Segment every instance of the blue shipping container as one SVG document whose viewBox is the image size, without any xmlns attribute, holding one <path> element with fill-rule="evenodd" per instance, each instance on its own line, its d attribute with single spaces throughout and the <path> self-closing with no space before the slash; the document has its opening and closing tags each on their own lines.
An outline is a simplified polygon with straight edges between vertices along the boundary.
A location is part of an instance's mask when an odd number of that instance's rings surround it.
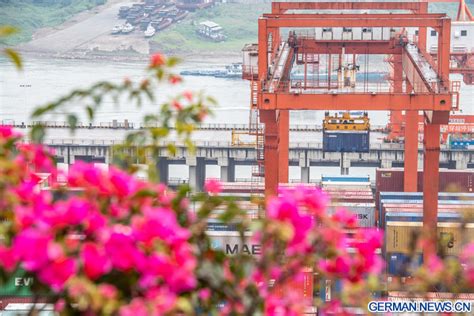
<svg viewBox="0 0 474 316">
<path fill-rule="evenodd" d="M 346 132 L 336 131 L 332 132 L 325 131 L 323 134 L 323 152 L 369 152 L 370 136 L 370 132 Z"/>
<path fill-rule="evenodd" d="M 417 268 L 422 265 L 423 261 L 422 254 L 415 254 L 413 258 L 406 254 L 398 253 L 387 253 L 386 257 L 387 267 L 387 271 L 389 275 L 395 276 L 406 277 L 410 275 L 410 271 Z"/>
<path fill-rule="evenodd" d="M 369 176 L 360 177 L 344 176 L 322 176 L 321 182 L 370 182 L 370 180 Z"/>
<path fill-rule="evenodd" d="M 403 222 L 423 222 L 423 212 L 420 211 L 416 213 L 412 212 L 389 212 L 385 214 L 385 218 L 386 222 L 392 221 Z M 453 223 L 458 222 L 462 222 L 463 217 L 459 214 L 455 213 L 442 212 L 438 212 L 438 222 L 448 222 Z"/>
</svg>

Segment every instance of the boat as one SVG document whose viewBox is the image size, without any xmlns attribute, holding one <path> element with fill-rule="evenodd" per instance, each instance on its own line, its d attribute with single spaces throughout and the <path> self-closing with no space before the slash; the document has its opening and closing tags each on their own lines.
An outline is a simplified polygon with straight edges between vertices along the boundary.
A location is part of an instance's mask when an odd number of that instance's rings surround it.
<svg viewBox="0 0 474 316">
<path fill-rule="evenodd" d="M 156 32 L 155 28 L 150 24 L 152 23 L 150 23 L 147 28 L 145 32 L 144 33 L 145 37 L 148 38 L 153 36 Z"/>
<path fill-rule="evenodd" d="M 216 77 L 229 78 L 242 78 L 242 63 L 233 63 L 230 65 L 225 66 L 225 71 L 222 73 L 217 74 Z"/>
<path fill-rule="evenodd" d="M 162 30 L 171 25 L 173 21 L 171 18 L 164 18 L 161 23 L 158 24 L 157 29 L 158 30 Z"/>
<path fill-rule="evenodd" d="M 233 64 L 225 66 L 225 69 L 201 70 L 185 70 L 180 72 L 180 75 L 187 76 L 209 76 L 219 78 L 242 78 L 242 63 L 233 63 Z"/>
<path fill-rule="evenodd" d="M 178 11 L 178 12 L 174 18 L 175 21 L 179 21 L 183 19 L 187 16 L 189 12 L 187 11 Z"/>
<path fill-rule="evenodd" d="M 114 35 L 119 34 L 122 32 L 123 28 L 123 26 L 121 25 L 115 25 L 112 30 L 111 33 L 112 34 Z"/>
<path fill-rule="evenodd" d="M 134 26 L 128 23 L 126 23 L 123 28 L 122 31 L 122 33 L 127 34 L 133 32 L 135 28 Z"/>
</svg>

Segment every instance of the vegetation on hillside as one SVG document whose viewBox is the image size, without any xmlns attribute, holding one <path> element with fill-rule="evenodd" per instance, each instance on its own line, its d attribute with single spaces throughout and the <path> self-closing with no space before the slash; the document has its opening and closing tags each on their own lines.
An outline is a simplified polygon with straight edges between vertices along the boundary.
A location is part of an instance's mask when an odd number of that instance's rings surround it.
<svg viewBox="0 0 474 316">
<path fill-rule="evenodd" d="M 0 21 L 5 25 L 13 25 L 20 31 L 5 41 L 5 44 L 10 45 L 30 40 L 34 31 L 42 27 L 51 27 L 59 25 L 74 15 L 82 11 L 90 9 L 100 4 L 104 4 L 107 0 L 0 0 Z"/>
<path fill-rule="evenodd" d="M 257 20 L 259 15 L 270 10 L 270 4 L 245 4 L 227 3 L 217 5 L 211 8 L 202 10 L 191 14 L 179 24 L 175 24 L 169 28 L 157 34 L 154 38 L 158 48 L 162 51 L 166 52 L 181 53 L 187 53 L 195 51 L 234 51 L 239 52 L 245 43 L 254 42 L 257 38 Z M 210 20 L 219 24 L 223 27 L 225 35 L 229 38 L 226 41 L 217 43 L 200 37 L 195 33 L 199 23 L 206 20 Z"/>
</svg>

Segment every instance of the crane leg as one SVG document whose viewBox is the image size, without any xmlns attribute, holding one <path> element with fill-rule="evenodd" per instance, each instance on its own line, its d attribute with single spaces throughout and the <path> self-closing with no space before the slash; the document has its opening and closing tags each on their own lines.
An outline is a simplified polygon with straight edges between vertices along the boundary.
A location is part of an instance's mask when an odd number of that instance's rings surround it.
<svg viewBox="0 0 474 316">
<path fill-rule="evenodd" d="M 418 169 L 417 171 L 418 163 L 418 111 L 405 111 L 405 125 L 404 164 L 404 192 L 417 192 L 418 174 Z"/>
<path fill-rule="evenodd" d="M 279 155 L 278 151 L 279 133 L 276 110 L 260 110 L 260 121 L 265 124 L 264 135 L 264 164 L 265 186 L 265 195 L 268 196 L 276 195 L 278 186 L 279 176 Z"/>
<path fill-rule="evenodd" d="M 279 133 L 279 139 L 278 146 L 279 158 L 278 183 L 288 183 L 289 173 L 289 110 L 280 110 L 279 113 L 278 125 Z"/>
<path fill-rule="evenodd" d="M 426 243 L 424 243 L 423 256 L 425 263 L 431 255 L 436 254 L 437 236 L 438 193 L 439 187 L 439 167 L 440 145 L 440 124 L 427 124 L 425 121 L 424 132 L 424 159 L 423 182 L 423 233 Z"/>
</svg>

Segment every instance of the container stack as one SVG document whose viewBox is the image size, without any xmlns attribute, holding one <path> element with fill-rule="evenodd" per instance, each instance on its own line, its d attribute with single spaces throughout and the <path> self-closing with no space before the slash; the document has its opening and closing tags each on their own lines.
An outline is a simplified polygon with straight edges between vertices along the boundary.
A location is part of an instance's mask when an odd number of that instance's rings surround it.
<svg viewBox="0 0 474 316">
<path fill-rule="evenodd" d="M 329 176 L 322 176 L 321 187 L 329 196 L 331 201 L 328 207 L 329 212 L 334 212 L 339 208 L 343 208 L 355 214 L 358 220 L 358 227 L 374 227 L 376 222 L 375 219 L 375 205 L 373 193 L 370 185 L 370 181 L 369 177 Z"/>
<path fill-rule="evenodd" d="M 439 192 L 459 192 L 470 193 L 474 192 L 474 170 L 454 170 L 440 169 L 439 180 Z M 379 196 L 380 192 L 404 192 L 404 171 L 402 168 L 382 169 L 376 169 L 376 203 L 379 204 Z M 418 171 L 417 189 L 418 193 L 423 191 L 423 171 Z"/>
<path fill-rule="evenodd" d="M 423 225 L 423 196 L 421 192 L 379 192 L 378 215 L 378 226 L 385 231 L 385 238 L 383 252 L 387 265 L 387 272 L 390 277 L 406 277 L 410 275 L 410 270 L 422 264 L 422 249 L 416 245 L 417 237 L 421 234 Z M 464 240 L 474 240 L 474 222 L 471 217 L 474 213 L 474 194 L 468 193 L 439 193 L 438 224 L 438 239 L 441 244 L 440 251 L 447 256 L 458 256 Z"/>
</svg>

